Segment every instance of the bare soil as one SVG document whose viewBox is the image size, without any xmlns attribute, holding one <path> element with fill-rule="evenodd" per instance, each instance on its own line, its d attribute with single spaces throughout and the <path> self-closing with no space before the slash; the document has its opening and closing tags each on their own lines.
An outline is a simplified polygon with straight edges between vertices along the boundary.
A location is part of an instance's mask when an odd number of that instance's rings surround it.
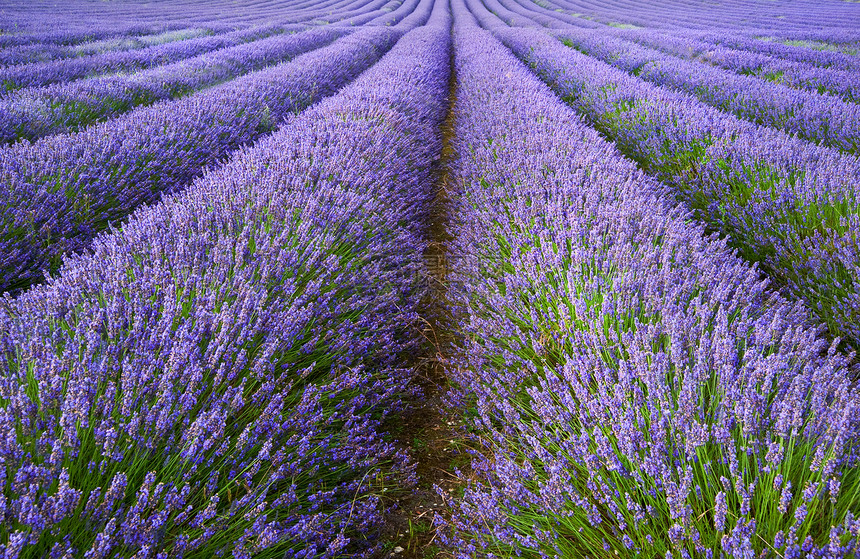
<svg viewBox="0 0 860 559">
<path fill-rule="evenodd" d="M 407 412 L 396 419 L 397 425 L 390 425 L 394 439 L 409 452 L 416 465 L 418 486 L 397 500 L 396 512 L 390 516 L 386 535 L 387 545 L 383 556 L 405 559 L 444 558 L 453 556 L 439 545 L 439 528 L 434 522 L 435 517 L 448 518 L 451 513 L 437 491 L 437 487 L 453 496 L 461 495 L 463 482 L 454 474 L 454 470 L 468 471 L 470 461 L 459 428 L 459 420 L 447 411 L 444 398 L 449 386 L 445 368 L 450 366 L 450 355 L 455 345 L 456 328 L 447 303 L 447 246 L 450 239 L 447 229 L 449 210 L 449 187 L 448 165 L 452 155 L 453 111 L 456 89 L 452 58 L 451 78 L 449 84 L 449 112 L 442 129 L 443 147 L 441 158 L 436 164 L 436 195 L 427 230 L 430 244 L 424 258 L 427 279 L 430 283 L 429 295 L 423 305 L 421 322 L 422 334 L 427 341 L 425 354 L 418 357 L 416 380 L 422 395 L 414 401 Z"/>
</svg>

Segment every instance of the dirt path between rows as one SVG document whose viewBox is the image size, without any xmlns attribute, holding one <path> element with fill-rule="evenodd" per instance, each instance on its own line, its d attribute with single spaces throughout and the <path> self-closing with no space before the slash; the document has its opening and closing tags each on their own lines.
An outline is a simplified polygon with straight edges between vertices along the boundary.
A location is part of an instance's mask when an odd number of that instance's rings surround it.
<svg viewBox="0 0 860 559">
<path fill-rule="evenodd" d="M 456 90 L 452 53 L 448 98 L 448 115 L 442 127 L 443 145 L 441 157 L 436 166 L 436 193 L 428 227 L 429 247 L 424 256 L 425 269 L 430 287 L 422 312 L 421 327 L 428 351 L 419 360 L 416 379 L 423 395 L 412 404 L 409 412 L 398 418 L 399 425 L 393 426 L 394 437 L 410 454 L 417 466 L 418 486 L 397 501 L 397 513 L 389 519 L 389 540 L 394 543 L 386 548 L 385 557 L 408 559 L 443 558 L 453 556 L 438 545 L 438 527 L 433 523 L 436 515 L 446 518 L 451 515 L 435 487 L 456 497 L 462 490 L 462 481 L 454 475 L 454 469 L 467 470 L 470 462 L 458 429 L 458 421 L 446 413 L 445 395 L 448 389 L 446 370 L 449 365 L 456 329 L 447 300 L 447 249 L 450 239 L 447 228 L 449 217 L 449 164 L 452 156 L 453 112 Z"/>
</svg>

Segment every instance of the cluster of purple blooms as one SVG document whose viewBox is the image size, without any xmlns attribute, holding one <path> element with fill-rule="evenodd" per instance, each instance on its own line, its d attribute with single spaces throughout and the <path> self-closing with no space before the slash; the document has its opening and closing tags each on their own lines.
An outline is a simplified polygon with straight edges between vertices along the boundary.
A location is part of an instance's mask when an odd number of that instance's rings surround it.
<svg viewBox="0 0 860 559">
<path fill-rule="evenodd" d="M 693 220 L 689 211 L 672 203 L 671 189 L 644 174 L 581 119 L 491 35 L 478 28 L 464 3 L 454 2 L 457 95 L 454 105 L 452 297 L 466 337 L 453 379 L 459 384 L 458 404 L 471 411 L 478 449 L 474 466 L 478 481 L 470 484 L 450 525 L 449 541 L 458 556 L 637 557 L 851 557 L 860 552 L 860 518 L 857 507 L 860 484 L 860 393 L 848 374 L 849 360 L 818 334 L 805 308 L 774 293 L 752 268 Z M 486 16 L 477 0 L 468 5 L 478 16 Z"/>
<path fill-rule="evenodd" d="M 626 30 L 618 33 L 619 37 L 631 40 L 673 55 L 700 61 L 741 74 L 752 75 L 796 88 L 837 95 L 847 101 L 860 102 L 860 76 L 856 73 L 860 67 L 853 70 L 841 70 L 816 66 L 806 62 L 795 62 L 756 52 L 729 48 L 696 39 L 694 33 L 659 33 L 648 30 Z"/>
<path fill-rule="evenodd" d="M 857 15 L 856 5 L 841 1 L 798 0 L 789 2 L 758 2 L 752 3 L 747 0 L 722 0 L 718 2 L 703 2 L 696 0 L 662 0 L 658 2 L 637 2 L 629 0 L 540 0 L 540 4 L 555 10 L 568 11 L 610 26 L 624 26 L 658 28 L 676 31 L 680 29 L 698 29 L 713 33 L 713 29 L 725 30 L 737 35 L 738 31 L 748 34 L 808 34 L 826 27 L 825 36 L 831 37 L 839 33 L 844 37 L 860 38 L 856 23 Z M 531 7 L 531 0 L 516 0 L 521 4 Z"/>
<path fill-rule="evenodd" d="M 860 339 L 860 245 L 857 185 L 860 180 L 860 161 L 855 157 L 728 115 L 687 95 L 655 86 L 568 47 L 542 31 L 507 27 L 489 12 L 476 11 L 479 18 L 559 94 L 653 176 L 674 187 L 677 195 L 697 211 L 697 216 L 726 234 L 747 259 L 760 263 L 789 297 L 802 299 L 830 329 L 833 335 L 845 338 L 855 349 Z"/>
<path fill-rule="evenodd" d="M 53 0 L 11 0 L 0 15 L 0 142 L 0 208 L 0 333 L 0 558 L 378 557 L 388 552 L 382 533 L 397 496 L 417 482 L 414 460 L 386 430 L 419 394 L 414 382 L 416 354 L 426 350 L 421 316 L 436 293 L 425 283 L 430 221 L 437 217 L 443 121 L 452 116 L 445 188 L 450 202 L 444 301 L 455 320 L 450 413 L 465 416 L 474 459 L 463 498 L 454 499 L 438 536 L 456 557 L 761 557 L 843 559 L 860 555 L 860 388 L 852 349 L 860 349 L 860 176 L 856 7 L 841 3 L 810 14 L 811 0 L 770 3 L 749 17 L 749 0 L 635 2 L 631 0 L 184 0 L 169 4 L 68 2 L 85 26 L 51 15 Z"/>
<path fill-rule="evenodd" d="M 346 33 L 345 29 L 325 26 L 300 33 L 282 35 L 279 28 L 278 35 L 210 52 L 181 61 L 167 64 L 136 73 L 111 75 L 44 87 L 26 88 L 0 100 L 0 143 L 12 143 L 21 139 L 34 140 L 48 135 L 75 131 L 93 123 L 115 117 L 136 107 L 186 95 L 209 86 L 230 80 L 244 74 L 280 63 L 306 51 L 325 45 Z"/>
<path fill-rule="evenodd" d="M 35 87 L 67 82 L 109 73 L 131 72 L 168 64 L 217 50 L 264 38 L 283 30 L 276 26 L 264 26 L 235 31 L 223 34 L 172 42 L 146 48 L 116 51 L 68 59 L 17 65 L 0 69 L 0 87 L 7 92 L 30 87 Z"/>
<path fill-rule="evenodd" d="M 56 268 L 63 253 L 83 249 L 97 233 L 128 215 L 137 206 L 157 200 L 165 192 L 176 192 L 232 151 L 279 127 L 284 119 L 326 95 L 332 94 L 378 60 L 397 40 L 405 28 L 371 27 L 355 32 L 330 45 L 298 57 L 294 60 L 236 79 L 181 100 L 161 102 L 74 134 L 50 136 L 32 144 L 25 142 L 0 149 L 0 179 L 3 183 L 0 205 L 0 290 L 24 287 L 41 278 L 43 269 Z M 294 36 L 294 53 L 333 41 L 342 32 L 326 27 Z"/>
<path fill-rule="evenodd" d="M 192 39 L 213 34 L 212 29 L 180 29 L 165 32 L 139 36 L 129 36 L 90 42 L 77 45 L 60 45 L 48 43 L 38 43 L 14 47 L 0 48 L 0 66 L 10 66 L 18 64 L 27 64 L 94 55 L 110 52 L 117 52 L 144 48 L 179 41 Z"/>
<path fill-rule="evenodd" d="M 385 507 L 383 491 L 412 477 L 407 462 L 381 435 L 380 422 L 400 410 L 411 381 L 402 356 L 417 345 L 416 311 L 424 290 L 418 271 L 426 244 L 424 228 L 432 198 L 433 163 L 441 151 L 440 124 L 446 113 L 450 36 L 447 5 L 440 2 L 428 25 L 406 34 L 383 59 L 340 93 L 290 120 L 282 129 L 158 204 L 135 213 L 121 230 L 99 237 L 88 252 L 68 259 L 59 277 L 5 302 L 0 321 L 3 354 L 0 462 L 0 537 L 3 557 L 179 557 L 186 556 L 371 557 L 381 552 L 377 534 Z"/>
<path fill-rule="evenodd" d="M 558 32 L 558 36 L 586 54 L 663 87 L 687 93 L 710 105 L 761 125 L 777 128 L 810 141 L 837 148 L 852 153 L 860 153 L 860 105 L 842 99 L 837 96 L 796 89 L 785 85 L 683 59 L 599 32 L 574 30 Z"/>
</svg>

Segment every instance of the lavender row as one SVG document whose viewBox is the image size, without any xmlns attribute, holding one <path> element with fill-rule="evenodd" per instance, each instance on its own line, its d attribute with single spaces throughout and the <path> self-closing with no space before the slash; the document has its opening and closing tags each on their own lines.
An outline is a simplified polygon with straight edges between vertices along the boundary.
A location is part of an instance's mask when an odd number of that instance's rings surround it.
<svg viewBox="0 0 860 559">
<path fill-rule="evenodd" d="M 860 54 L 860 34 L 856 33 L 836 33 L 832 34 L 825 31 L 822 33 L 803 33 L 804 38 L 800 38 L 793 33 L 790 37 L 779 34 L 775 36 L 759 36 L 760 39 L 766 41 L 775 41 L 784 45 L 795 46 L 816 50 L 823 51 L 839 52 L 853 56 Z"/>
<path fill-rule="evenodd" d="M 393 26 L 398 24 L 406 18 L 418 18 L 423 17 L 425 22 L 429 15 L 434 3 L 432 0 L 404 0 L 395 9 L 391 9 L 385 14 L 377 16 L 363 25 Z"/>
<path fill-rule="evenodd" d="M 20 33 L 7 33 L 0 35 L 0 47 L 6 47 L 35 44 L 75 45 L 93 41 L 132 36 L 147 35 L 181 29 L 187 27 L 181 22 L 173 22 L 165 24 L 142 24 L 138 22 L 124 25 L 113 25 L 109 28 L 90 29 L 83 31 L 66 27 L 61 29 L 59 25 L 53 29 L 48 29 L 42 32 Z M 32 19 L 32 15 L 28 14 L 28 18 Z"/>
<path fill-rule="evenodd" d="M 171 64 L 128 75 L 107 76 L 65 84 L 22 90 L 0 101 L 0 143 L 9 144 L 24 138 L 33 141 L 49 135 L 76 131 L 94 123 L 115 117 L 139 106 L 150 105 L 160 100 L 172 99 L 286 60 L 329 43 L 347 33 L 342 29 L 323 27 L 296 34 L 280 35 L 208 53 Z"/>
<path fill-rule="evenodd" d="M 364 557 L 378 555 L 383 490 L 409 476 L 405 461 L 383 438 L 379 425 L 399 408 L 409 380 L 400 358 L 417 344 L 413 321 L 422 290 L 417 271 L 425 242 L 416 228 L 430 197 L 431 163 L 441 149 L 437 125 L 443 116 L 449 39 L 446 25 L 409 33 L 383 60 L 346 91 L 293 120 L 288 127 L 179 194 L 135 215 L 121 232 L 99 238 L 91 253 L 71 259 L 58 279 L 15 300 L 1 323 L 5 348 L 2 424 L 6 503 L 0 527 L 3 552 L 28 557 L 42 554 L 199 556 Z M 31 422 L 34 405 L 41 421 Z"/>
<path fill-rule="evenodd" d="M 505 0 L 497 3 L 504 6 L 504 10 L 522 15 L 527 15 L 529 19 L 545 27 L 552 28 L 567 28 L 571 26 L 581 28 L 598 28 L 605 29 L 605 25 L 591 19 L 584 19 L 581 14 L 572 15 L 565 10 L 558 8 L 552 10 L 548 2 L 534 3 L 527 0 L 515 1 Z"/>
<path fill-rule="evenodd" d="M 805 310 L 769 291 L 756 272 L 671 202 L 668 188 L 643 174 L 573 113 L 490 35 L 469 24 L 462 5 L 455 12 L 457 97 L 455 102 L 453 272 L 454 313 L 464 317 L 465 342 L 454 375 L 461 405 L 475 417 L 469 425 L 481 449 L 473 463 L 478 480 L 470 482 L 449 526 L 449 542 L 458 557 L 751 557 L 760 556 L 849 558 L 860 551 L 860 392 L 847 378 L 846 361 L 810 326 Z"/>
<path fill-rule="evenodd" d="M 488 10 L 512 27 L 536 27 L 541 26 L 551 29 L 567 29 L 571 27 L 578 28 L 584 27 L 605 29 L 605 26 L 589 20 L 584 21 L 592 24 L 587 26 L 580 22 L 580 18 L 574 18 L 560 12 L 549 12 L 533 4 L 524 7 L 515 0 L 484 0 L 484 4 Z"/>
<path fill-rule="evenodd" d="M 390 15 L 390 11 L 401 4 L 400 0 L 366 0 L 341 7 L 329 11 L 326 17 L 322 18 L 322 13 L 317 11 L 308 13 L 300 18 L 304 21 L 314 12 L 314 19 L 309 23 L 318 24 L 334 23 L 349 27 L 359 27 L 380 18 Z"/>
<path fill-rule="evenodd" d="M 538 27 L 539 25 L 547 25 L 551 27 L 557 27 L 566 28 L 567 26 L 561 24 L 553 18 L 547 18 L 538 14 L 532 14 L 532 12 L 520 9 L 510 9 L 498 0 L 487 0 L 482 2 L 484 5 L 484 16 L 475 16 L 484 19 L 493 19 L 497 18 L 507 26 L 516 27 Z M 534 17 L 528 17 L 523 15 L 524 12 Z M 483 21 L 481 25 L 485 25 L 487 21 Z"/>
<path fill-rule="evenodd" d="M 57 11 L 56 6 L 35 1 L 23 2 L 0 15 L 0 26 L 17 25 L 9 21 L 16 16 L 23 21 L 13 34 L 0 35 L 0 47 L 31 45 L 60 46 L 84 46 L 92 42 L 119 42 L 133 37 L 192 28 L 203 28 L 217 33 L 263 25 L 300 23 L 310 21 L 322 14 L 340 12 L 341 8 L 360 11 L 363 3 L 352 0 L 328 0 L 311 3 L 269 3 L 256 5 L 251 9 L 233 2 L 179 3 L 154 5 L 140 4 L 96 4 L 86 1 L 66 0 L 62 11 Z M 17 33 L 18 28 L 26 29 L 26 33 Z"/>
<path fill-rule="evenodd" d="M 805 28 L 806 29 L 790 32 L 792 33 L 776 33 L 772 36 L 768 37 L 761 34 L 755 35 L 763 40 L 777 40 L 787 44 L 797 42 L 804 43 L 808 42 L 820 46 L 845 47 L 849 49 L 852 43 L 856 46 L 860 41 L 860 32 L 856 29 L 839 29 L 829 28 L 825 29 Z"/>
<path fill-rule="evenodd" d="M 612 37 L 604 33 L 572 30 L 556 33 L 568 45 L 650 82 L 690 94 L 710 105 L 762 125 L 774 127 L 808 140 L 852 153 L 860 152 L 860 106 L 832 96 L 793 89 L 787 86 L 676 58 L 639 45 Z"/>
<path fill-rule="evenodd" d="M 377 2 L 362 2 L 352 15 L 351 13 L 349 17 L 344 17 L 340 14 L 336 14 L 336 19 L 340 25 L 359 27 L 369 23 L 379 18 L 383 18 L 388 15 L 388 11 L 397 8 L 402 4 L 401 0 L 388 0 Z"/>
<path fill-rule="evenodd" d="M 860 182 L 860 162 L 857 158 L 799 140 L 765 127 L 759 127 L 707 107 L 685 95 L 655 87 L 575 51 L 536 31 L 500 31 L 498 35 L 516 54 L 528 62 L 551 87 L 647 171 L 674 188 L 699 217 L 727 235 L 747 260 L 758 262 L 787 295 L 802 299 L 836 337 L 842 337 L 855 348 L 860 346 L 860 286 L 856 279 L 860 270 L 860 225 L 856 187 Z"/>
<path fill-rule="evenodd" d="M 853 72 L 815 66 L 805 63 L 788 61 L 756 52 L 731 49 L 719 46 L 696 39 L 701 33 L 685 31 L 659 32 L 642 29 L 611 31 L 604 31 L 582 34 L 590 42 L 598 41 L 595 48 L 602 54 L 615 59 L 620 51 L 627 52 L 630 47 L 628 43 L 617 42 L 610 46 L 598 38 L 608 36 L 636 42 L 685 59 L 693 59 L 735 72 L 755 76 L 792 87 L 840 96 L 847 101 L 860 102 L 860 76 Z M 526 9 L 516 4 L 516 0 L 497 0 L 512 10 L 546 27 L 558 29 L 560 25 L 570 21 L 561 13 L 549 11 L 538 6 L 530 6 Z M 646 55 L 638 58 L 635 63 L 621 62 L 634 71 L 647 62 L 654 62 Z M 521 21 L 517 25 L 528 26 L 529 22 Z"/>
<path fill-rule="evenodd" d="M 700 40 L 713 44 L 741 50 L 745 50 L 765 54 L 790 61 L 809 64 L 820 67 L 851 71 L 860 71 L 860 58 L 841 53 L 816 50 L 769 41 L 757 39 L 735 34 L 724 34 L 704 33 L 699 36 Z"/>
<path fill-rule="evenodd" d="M 133 36 L 102 40 L 76 45 L 32 44 L 0 49 L 0 65 L 7 66 L 30 63 L 72 58 L 138 49 L 174 42 L 198 38 L 213 34 L 210 29 L 181 29 L 152 35 Z"/>
<path fill-rule="evenodd" d="M 638 2 L 626 0 L 542 0 L 542 3 L 563 7 L 609 25 L 672 29 L 702 29 L 717 34 L 725 30 L 733 34 L 742 31 L 752 34 L 768 30 L 773 33 L 795 34 L 817 27 L 822 29 L 857 34 L 857 24 L 860 19 L 860 9 L 851 3 L 836 1 L 801 0 L 789 3 L 776 2 L 752 4 L 749 0 L 725 0 L 718 3 L 706 4 L 696 1 L 691 2 L 674 0 L 657 2 Z"/>
<path fill-rule="evenodd" d="M 381 17 L 373 21 L 368 23 L 368 25 L 376 25 L 387 26 L 391 25 L 402 28 L 409 29 L 427 22 L 431 16 L 433 9 L 439 11 L 438 4 L 444 0 L 407 0 L 400 7 L 392 11 L 390 15 Z M 403 10 L 408 8 L 408 13 Z"/>
<path fill-rule="evenodd" d="M 131 72 L 172 63 L 221 49 L 261 39 L 283 31 L 279 26 L 265 26 L 236 31 L 229 33 L 186 40 L 140 49 L 108 53 L 77 58 L 20 65 L 0 69 L 0 86 L 6 93 L 24 88 L 42 86 L 67 82 L 108 73 Z"/>
<path fill-rule="evenodd" d="M 369 3 L 365 0 L 339 0 L 339 1 L 326 3 L 316 2 L 309 6 L 303 6 L 298 10 L 289 10 L 286 15 L 286 20 L 296 23 L 300 22 L 315 25 L 332 23 L 344 19 L 341 15 L 345 14 L 348 17 L 357 13 L 365 12 L 375 10 L 386 4 L 386 2 L 376 1 Z"/>
<path fill-rule="evenodd" d="M 50 137 L 34 144 L 22 143 L 0 150 L 0 175 L 4 189 L 0 194 L 0 291 L 21 288 L 41 279 L 44 268 L 55 270 L 64 253 L 83 249 L 96 234 L 140 205 L 157 200 L 162 193 L 177 191 L 232 151 L 276 129 L 285 117 L 336 91 L 378 60 L 403 33 L 390 28 L 372 28 L 358 31 L 322 49 L 297 57 L 294 61 L 263 70 L 179 101 L 159 103 L 78 133 Z M 322 28 L 314 33 L 334 33 Z"/>
<path fill-rule="evenodd" d="M 399 410 L 410 379 L 401 358 L 418 344 L 414 323 L 422 289 L 418 269 L 425 244 L 419 225 L 430 197 L 431 163 L 439 154 L 450 37 L 447 25 L 436 25 L 409 33 L 384 59 L 343 92 L 292 120 L 289 126 L 175 196 L 135 214 L 122 231 L 99 238 L 90 253 L 70 259 L 59 278 L 12 301 L 0 320 L 4 349 L 1 418 L 4 502 L 0 514 L 0 551 L 9 556 L 189 556 L 378 557 L 383 491 L 410 479 L 406 460 L 382 437 L 381 421 Z"/>
<path fill-rule="evenodd" d="M 692 38 L 687 34 L 674 33 L 670 35 L 643 31 L 627 31 L 619 36 L 679 57 L 697 60 L 735 72 L 750 75 L 792 87 L 837 95 L 848 101 L 860 102 L 860 74 L 855 72 L 816 67 L 809 64 L 788 61 L 755 52 L 735 50 L 703 42 Z"/>
<path fill-rule="evenodd" d="M 293 13 L 292 3 L 272 2 L 256 2 L 251 6 L 229 0 L 214 0 L 207 2 L 135 3 L 96 3 L 86 0 L 64 0 L 61 10 L 54 2 L 35 0 L 15 2 L 8 0 L 4 4 L 4 11 L 0 16 L 0 26 L 10 35 L 0 35 L 0 46 L 40 43 L 73 44 L 132 35 L 141 35 L 184 28 L 201 27 L 224 31 L 241 27 L 265 24 Z M 322 4 L 331 2 L 316 2 Z"/>
</svg>

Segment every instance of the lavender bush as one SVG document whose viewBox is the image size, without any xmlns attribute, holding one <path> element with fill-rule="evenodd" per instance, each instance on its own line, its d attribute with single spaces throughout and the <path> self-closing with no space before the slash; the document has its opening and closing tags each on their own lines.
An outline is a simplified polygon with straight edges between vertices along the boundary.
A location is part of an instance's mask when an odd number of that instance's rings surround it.
<svg viewBox="0 0 860 559">
<path fill-rule="evenodd" d="M 211 35 L 213 31 L 206 29 L 181 29 L 150 35 L 134 36 L 110 39 L 70 46 L 39 43 L 5 48 L 0 49 L 0 65 L 5 66 L 64 59 L 138 49 Z"/>
<path fill-rule="evenodd" d="M 146 48 L 107 53 L 64 60 L 44 62 L 36 62 L 0 69 L 0 86 L 7 92 L 29 87 L 34 87 L 67 82 L 106 73 L 129 72 L 163 65 L 221 49 L 264 38 L 282 31 L 276 25 L 267 27 L 246 29 L 220 35 L 210 36 L 158 45 Z"/>
<path fill-rule="evenodd" d="M 733 33 L 726 34 L 702 33 L 699 38 L 704 41 L 732 48 L 762 53 L 785 60 L 810 64 L 816 66 L 841 70 L 851 70 L 856 71 L 860 70 L 860 58 L 841 53 L 809 49 L 777 42 L 767 41 L 738 35 Z"/>
<path fill-rule="evenodd" d="M 458 91 L 455 107 L 455 219 L 452 270 L 456 311 L 463 316 L 466 340 L 456 377 L 481 450 L 474 463 L 478 480 L 470 484 L 452 522 L 451 545 L 458 557 L 756 557 L 851 557 L 860 551 L 859 392 L 846 375 L 847 360 L 816 333 L 804 309 L 771 292 L 755 271 L 694 222 L 688 212 L 672 204 L 669 189 L 645 175 L 577 117 L 489 34 L 477 29 L 462 3 L 455 5 L 455 61 Z"/>
<path fill-rule="evenodd" d="M 622 38 L 635 41 L 646 46 L 655 48 L 673 55 L 695 60 L 746 75 L 752 75 L 766 80 L 796 88 L 838 95 L 847 101 L 860 102 L 860 77 L 856 72 L 819 67 L 806 63 L 788 61 L 753 51 L 737 50 L 711 44 L 693 38 L 692 34 L 681 34 L 675 33 L 670 35 L 638 30 L 632 30 L 617 34 Z"/>
<path fill-rule="evenodd" d="M 417 343 L 413 322 L 422 287 L 417 271 L 425 243 L 421 226 L 432 194 L 430 169 L 441 148 L 438 125 L 443 119 L 450 37 L 441 9 L 430 26 L 408 33 L 386 57 L 343 92 L 295 118 L 280 131 L 178 194 L 135 214 L 122 230 L 99 238 L 89 253 L 69 258 L 58 278 L 14 300 L 7 297 L 0 321 L 4 352 L 0 418 L 3 502 L 0 511 L 0 550 L 8 557 L 74 556 L 91 557 L 364 557 L 380 553 L 375 536 L 383 512 L 382 491 L 410 477 L 406 463 L 378 431 L 381 420 L 398 410 L 409 381 L 401 356 Z"/>
<path fill-rule="evenodd" d="M 342 87 L 377 60 L 395 43 L 403 31 L 394 29 L 370 28 L 355 33 L 329 46 L 296 58 L 290 62 L 248 75 L 180 101 L 160 103 L 75 134 L 50 137 L 34 144 L 24 143 L 0 150 L 0 172 L 5 188 L 0 194 L 0 289 L 6 290 L 24 287 L 41 278 L 43 269 L 56 269 L 64 253 L 82 249 L 100 231 L 129 214 L 137 206 L 157 200 L 162 193 L 179 190 L 225 155 L 275 129 L 286 117 Z M 321 29 L 312 36 L 329 40 L 337 32 Z"/>
<path fill-rule="evenodd" d="M 300 54 L 324 46 L 345 34 L 344 29 L 322 28 L 285 36 L 280 35 L 224 49 L 128 75 L 114 75 L 45 87 L 28 88 L 0 101 L 0 143 L 12 143 L 21 139 L 35 140 L 49 135 L 76 131 L 94 123 L 116 117 L 137 107 L 149 105 L 161 100 L 176 98 L 288 60 Z"/>
<path fill-rule="evenodd" d="M 579 31 L 566 31 L 558 34 L 568 45 L 655 84 L 691 94 L 705 103 L 758 124 L 774 127 L 808 140 L 856 154 L 860 148 L 860 106 L 831 95 L 793 89 L 785 85 L 774 83 L 751 76 L 738 75 L 722 69 L 687 61 L 610 36 Z"/>
<path fill-rule="evenodd" d="M 860 174 L 860 160 L 743 121 L 703 105 L 688 96 L 650 85 L 582 54 L 537 31 L 501 29 L 497 34 L 566 100 L 646 170 L 673 187 L 701 218 L 727 234 L 746 259 L 759 263 L 788 295 L 802 299 L 830 329 L 833 336 L 845 338 L 855 349 L 860 341 L 860 298 L 857 281 L 860 256 L 856 185 Z"/>
</svg>

